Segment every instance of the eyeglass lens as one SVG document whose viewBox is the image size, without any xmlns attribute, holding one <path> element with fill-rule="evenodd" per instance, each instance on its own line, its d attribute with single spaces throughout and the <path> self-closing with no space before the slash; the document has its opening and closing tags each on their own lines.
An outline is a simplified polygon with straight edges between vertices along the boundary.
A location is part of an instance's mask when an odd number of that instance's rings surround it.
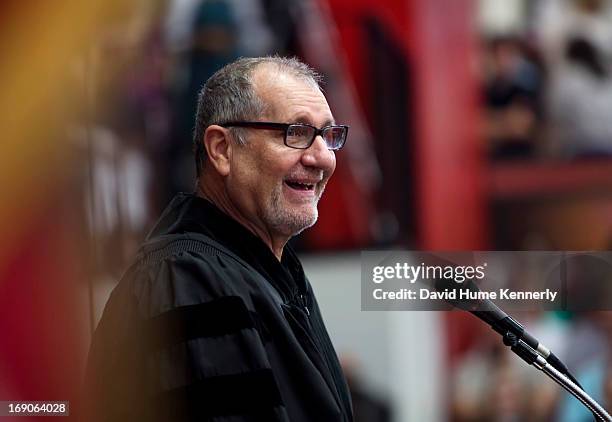
<svg viewBox="0 0 612 422">
<path fill-rule="evenodd" d="M 290 125 L 287 130 L 287 137 L 286 141 L 289 146 L 300 148 L 308 148 L 314 140 L 315 128 L 304 125 Z M 328 148 L 334 150 L 340 148 L 343 144 L 345 128 L 341 127 L 330 127 L 323 130 L 322 136 L 326 143 Z"/>
</svg>

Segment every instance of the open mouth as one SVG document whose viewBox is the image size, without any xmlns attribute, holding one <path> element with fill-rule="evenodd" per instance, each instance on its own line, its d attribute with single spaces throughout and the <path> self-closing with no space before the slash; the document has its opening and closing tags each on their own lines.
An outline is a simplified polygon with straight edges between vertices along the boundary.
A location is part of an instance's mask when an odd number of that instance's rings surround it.
<svg viewBox="0 0 612 422">
<path fill-rule="evenodd" d="M 286 180 L 285 183 L 291 188 L 297 190 L 305 191 L 309 191 L 314 190 L 315 184 L 305 183 L 294 181 Z"/>
</svg>

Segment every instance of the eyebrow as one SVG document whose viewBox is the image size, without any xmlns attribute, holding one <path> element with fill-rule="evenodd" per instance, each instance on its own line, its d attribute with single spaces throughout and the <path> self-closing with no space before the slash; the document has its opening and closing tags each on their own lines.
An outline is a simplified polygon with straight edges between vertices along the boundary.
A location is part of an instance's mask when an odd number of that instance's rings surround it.
<svg viewBox="0 0 612 422">
<path fill-rule="evenodd" d="M 312 125 L 314 124 L 307 114 L 298 114 L 298 115 L 289 120 L 294 123 L 302 123 Z M 322 126 L 323 127 L 334 125 L 336 124 L 335 120 L 333 117 L 330 119 L 326 120 Z"/>
</svg>

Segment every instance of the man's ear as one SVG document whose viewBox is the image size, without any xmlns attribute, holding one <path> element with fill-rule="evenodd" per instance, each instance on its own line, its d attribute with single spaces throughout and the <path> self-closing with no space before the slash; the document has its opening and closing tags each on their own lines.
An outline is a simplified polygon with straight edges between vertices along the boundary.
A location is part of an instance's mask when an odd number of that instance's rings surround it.
<svg viewBox="0 0 612 422">
<path fill-rule="evenodd" d="M 229 136 L 228 130 L 218 125 L 210 125 L 206 130 L 203 137 L 204 146 L 208 156 L 208 160 L 211 164 L 221 176 L 227 176 L 230 171 L 230 162 L 232 145 Z"/>
</svg>

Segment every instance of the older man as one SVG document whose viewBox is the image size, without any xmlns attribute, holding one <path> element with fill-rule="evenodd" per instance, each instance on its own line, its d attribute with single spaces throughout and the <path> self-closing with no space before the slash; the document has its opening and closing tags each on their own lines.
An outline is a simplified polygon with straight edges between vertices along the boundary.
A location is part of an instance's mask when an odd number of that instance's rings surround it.
<svg viewBox="0 0 612 422">
<path fill-rule="evenodd" d="M 196 194 L 179 194 L 164 212 L 127 273 L 112 294 L 93 340 L 90 356 L 89 375 L 97 417 L 104 420 L 320 421 L 352 421 L 351 406 L 346 383 L 310 285 L 288 240 L 317 221 L 317 204 L 335 168 L 335 151 L 343 147 L 349 128 L 337 125 L 318 83 L 318 75 L 296 59 L 270 57 L 241 59 L 225 67 L 210 78 L 200 93 L 194 141 L 198 177 Z"/>
</svg>

